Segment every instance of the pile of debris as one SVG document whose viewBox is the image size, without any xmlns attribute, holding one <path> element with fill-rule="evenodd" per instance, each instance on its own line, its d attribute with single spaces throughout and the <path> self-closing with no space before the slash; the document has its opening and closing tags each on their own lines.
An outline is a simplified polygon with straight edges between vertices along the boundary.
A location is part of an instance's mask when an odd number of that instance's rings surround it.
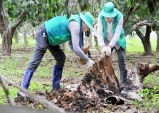
<svg viewBox="0 0 159 113">
<path fill-rule="evenodd" d="M 36 94 L 41 96 L 50 102 L 65 110 L 65 111 L 74 112 L 89 112 L 94 111 L 103 112 L 107 109 L 113 111 L 113 109 L 119 109 L 120 112 L 121 110 L 121 106 L 120 108 L 116 107 L 110 107 L 110 103 L 112 105 L 122 105 L 122 106 L 126 105 L 128 107 L 124 107 L 122 111 L 126 111 L 134 109 L 134 105 L 131 105 L 131 101 L 135 99 L 141 101 L 142 99 L 140 95 L 137 93 L 139 92 L 143 89 L 142 82 L 146 76 L 150 73 L 155 71 L 159 69 L 159 66 L 154 64 L 141 63 L 137 63 L 135 67 L 129 73 L 127 77 L 127 81 L 126 86 L 124 89 L 120 89 L 120 85 L 118 80 L 115 75 L 110 57 L 106 56 L 103 56 L 99 61 L 95 63 L 93 67 L 86 73 L 81 81 L 78 86 L 76 90 L 66 89 L 61 89 L 61 90 L 44 93 L 38 92 Z M 40 103 L 37 102 L 30 98 L 17 97 L 16 99 L 15 97 L 15 102 L 20 104 L 21 105 L 32 107 L 39 108 Z M 41 106 L 41 108 L 46 108 L 43 106 Z"/>
</svg>

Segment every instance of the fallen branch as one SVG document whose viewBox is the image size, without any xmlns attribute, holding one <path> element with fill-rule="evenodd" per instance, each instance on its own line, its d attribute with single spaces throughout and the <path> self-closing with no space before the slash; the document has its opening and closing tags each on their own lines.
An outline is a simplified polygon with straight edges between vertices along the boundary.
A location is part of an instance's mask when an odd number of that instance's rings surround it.
<svg viewBox="0 0 159 113">
<path fill-rule="evenodd" d="M 147 26 L 152 26 L 153 24 L 154 23 L 150 23 L 146 20 L 142 21 L 141 21 L 137 23 L 133 26 L 133 28 L 135 31 L 138 27 L 146 25 Z"/>
<path fill-rule="evenodd" d="M 150 64 L 139 62 L 141 63 L 136 63 L 135 68 L 134 66 L 133 70 L 131 70 L 130 74 L 128 74 L 127 80 L 124 90 L 121 91 L 121 94 L 125 95 L 128 99 L 129 98 L 135 99 L 141 101 L 142 99 L 140 95 L 138 93 L 143 90 L 143 85 L 142 83 L 144 79 L 148 74 L 157 70 L 159 70 L 159 66 L 155 64 Z"/>
<path fill-rule="evenodd" d="M 4 78 L 4 77 L 1 73 L 0 75 L 2 79 L 3 77 L 6 82 L 7 81 L 10 85 L 11 84 L 17 88 L 22 91 L 26 94 L 31 98 L 40 103 L 44 105 L 44 107 L 45 107 L 53 111 L 53 112 L 60 113 L 65 113 L 64 110 L 56 106 L 52 103 L 43 98 L 40 97 L 36 95 L 31 93 L 27 90 L 17 85 L 13 82 L 12 81 L 5 78 Z"/>
<path fill-rule="evenodd" d="M 9 96 L 9 91 L 4 79 L 5 79 L 3 75 L 2 77 L 0 73 L 0 81 L 2 85 L 6 95 L 9 103 L 13 106 L 15 106 L 16 105 L 14 101 L 10 95 Z"/>
<path fill-rule="evenodd" d="M 137 4 L 133 7 L 133 11 L 132 9 L 131 12 L 130 11 L 124 20 L 124 24 L 123 25 L 124 27 L 126 23 L 135 11 L 136 11 L 140 8 L 140 4 L 139 3 L 135 3 Z"/>
<path fill-rule="evenodd" d="M 46 110 L 32 109 L 33 108 L 23 107 L 16 106 L 6 105 L 0 105 L 0 107 L 1 113 L 57 113 L 52 111 Z"/>
</svg>

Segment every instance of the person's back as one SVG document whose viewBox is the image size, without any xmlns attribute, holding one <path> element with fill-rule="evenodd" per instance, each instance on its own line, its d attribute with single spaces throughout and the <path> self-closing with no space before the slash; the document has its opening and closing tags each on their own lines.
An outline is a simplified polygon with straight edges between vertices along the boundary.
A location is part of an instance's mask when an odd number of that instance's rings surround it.
<svg viewBox="0 0 159 113">
<path fill-rule="evenodd" d="M 69 20 L 65 17 L 67 16 L 58 16 L 56 17 L 55 17 L 49 20 L 44 23 L 46 28 L 48 38 L 49 42 L 50 45 L 54 46 L 64 43 L 72 38 L 70 38 L 71 36 L 70 32 L 68 28 Z"/>
<path fill-rule="evenodd" d="M 35 35 L 36 43 L 32 59 L 29 64 L 25 72 L 22 83 L 21 82 L 21 87 L 28 89 L 30 82 L 34 72 L 35 72 L 39 65 L 47 49 L 49 49 L 50 52 L 55 59 L 56 60 L 56 64 L 53 66 L 52 77 L 52 90 L 58 90 L 61 88 L 60 83 L 62 75 L 64 65 L 66 57 L 65 54 L 59 45 L 68 41 L 74 53 L 87 62 L 88 67 L 91 67 L 94 63 L 88 56 L 84 54 L 79 45 L 79 40 L 81 37 L 81 33 L 86 31 L 90 29 L 93 30 L 93 26 L 94 18 L 88 11 L 85 15 L 82 13 L 76 14 L 78 15 L 73 15 L 68 19 L 67 20 L 66 16 L 58 16 L 51 19 L 47 21 L 43 24 L 39 26 L 36 32 L 36 37 Z M 21 91 L 17 93 L 19 94 L 17 95 L 24 96 L 22 97 L 27 96 L 26 94 Z"/>
</svg>

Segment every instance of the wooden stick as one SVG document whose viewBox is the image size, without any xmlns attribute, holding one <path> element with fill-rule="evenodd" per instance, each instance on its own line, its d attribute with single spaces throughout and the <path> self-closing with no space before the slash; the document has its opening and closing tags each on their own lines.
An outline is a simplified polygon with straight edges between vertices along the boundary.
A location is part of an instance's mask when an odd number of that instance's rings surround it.
<svg viewBox="0 0 159 113">
<path fill-rule="evenodd" d="M 0 81 L 2 85 L 6 95 L 9 103 L 14 106 L 16 105 L 13 99 L 12 98 L 9 93 L 8 88 L 6 84 L 4 79 L 5 79 L 3 75 L 2 77 L 0 73 Z"/>
<path fill-rule="evenodd" d="M 6 81 L 11 84 L 17 88 L 22 91 L 29 96 L 29 97 L 42 104 L 47 108 L 53 111 L 53 112 L 60 113 L 64 113 L 66 112 L 62 109 L 56 106 L 52 103 L 48 101 L 45 99 L 41 98 L 41 97 L 34 94 L 33 94 L 27 90 L 17 85 L 12 81 L 5 78 L 5 82 Z M 4 77 L 4 75 L 0 74 L 1 77 Z"/>
</svg>

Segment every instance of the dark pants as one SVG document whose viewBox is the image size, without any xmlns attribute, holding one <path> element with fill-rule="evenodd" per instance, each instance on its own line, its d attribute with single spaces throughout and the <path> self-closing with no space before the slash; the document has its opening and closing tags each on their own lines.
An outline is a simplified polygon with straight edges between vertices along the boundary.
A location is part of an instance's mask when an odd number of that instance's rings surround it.
<svg viewBox="0 0 159 113">
<path fill-rule="evenodd" d="M 118 62 L 120 73 L 120 82 L 124 84 L 125 84 L 127 76 L 127 72 L 125 58 L 125 51 L 121 46 L 118 50 L 116 49 L 118 57 Z"/>
<path fill-rule="evenodd" d="M 36 43 L 34 49 L 34 51 L 32 59 L 27 68 L 28 69 L 34 71 L 36 70 L 40 63 L 43 57 L 46 52 L 47 49 L 49 49 L 49 50 L 54 58 L 55 58 L 56 62 L 56 65 L 60 66 L 58 67 L 63 67 L 65 62 L 66 57 L 64 53 L 60 47 L 59 45 L 55 46 L 53 46 L 49 45 L 49 43 L 47 37 L 46 30 L 44 24 L 40 26 L 39 27 L 36 32 L 35 39 L 36 37 Z M 45 34 L 45 35 L 43 34 L 44 32 Z"/>
</svg>

